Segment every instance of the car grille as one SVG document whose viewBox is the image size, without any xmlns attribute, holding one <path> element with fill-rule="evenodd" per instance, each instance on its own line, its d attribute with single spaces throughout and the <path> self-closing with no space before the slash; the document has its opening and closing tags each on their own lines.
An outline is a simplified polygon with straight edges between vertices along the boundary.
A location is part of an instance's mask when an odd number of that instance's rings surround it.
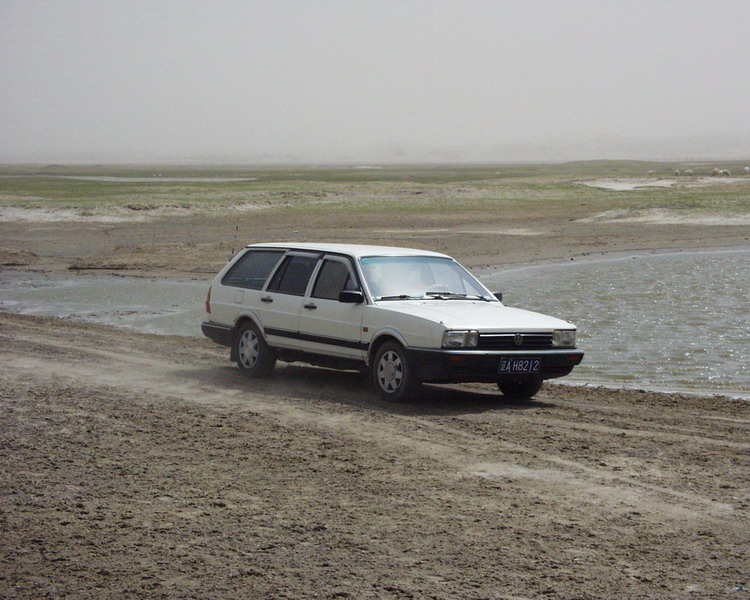
<svg viewBox="0 0 750 600">
<path fill-rule="evenodd" d="M 478 348 L 488 350 L 512 350 L 543 349 L 552 347 L 552 333 L 480 333 L 478 344 Z"/>
</svg>

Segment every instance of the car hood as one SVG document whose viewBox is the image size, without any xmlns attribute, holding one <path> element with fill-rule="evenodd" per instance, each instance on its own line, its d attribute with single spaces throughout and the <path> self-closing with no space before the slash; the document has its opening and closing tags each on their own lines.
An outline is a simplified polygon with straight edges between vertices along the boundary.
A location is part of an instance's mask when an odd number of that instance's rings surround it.
<svg viewBox="0 0 750 600">
<path fill-rule="evenodd" d="M 550 331 L 556 329 L 575 329 L 574 325 L 561 319 L 526 310 L 508 307 L 498 302 L 490 302 L 463 300 L 435 300 L 381 301 L 377 304 L 381 309 L 392 310 L 441 323 L 449 329 L 473 329 L 483 331 Z"/>
</svg>

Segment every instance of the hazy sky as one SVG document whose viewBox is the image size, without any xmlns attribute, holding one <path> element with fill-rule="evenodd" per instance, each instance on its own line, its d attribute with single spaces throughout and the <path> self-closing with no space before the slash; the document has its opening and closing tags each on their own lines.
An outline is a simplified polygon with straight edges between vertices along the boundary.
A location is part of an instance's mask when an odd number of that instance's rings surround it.
<svg viewBox="0 0 750 600">
<path fill-rule="evenodd" d="M 285 161 L 512 160 L 598 158 L 750 157 L 750 0 L 582 0 L 578 1 L 326 0 L 288 1 L 192 0 L 0 0 L 0 161 Z"/>
</svg>

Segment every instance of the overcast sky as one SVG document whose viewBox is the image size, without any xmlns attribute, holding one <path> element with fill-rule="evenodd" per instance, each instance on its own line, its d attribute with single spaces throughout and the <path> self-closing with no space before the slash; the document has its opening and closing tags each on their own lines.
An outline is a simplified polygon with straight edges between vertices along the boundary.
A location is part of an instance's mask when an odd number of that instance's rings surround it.
<svg viewBox="0 0 750 600">
<path fill-rule="evenodd" d="M 285 1 L 195 0 L 0 0 L 0 162 L 29 161 L 318 162 L 492 160 L 543 160 L 595 158 L 750 158 L 750 0 L 583 0 L 577 1 L 327 0 Z"/>
</svg>

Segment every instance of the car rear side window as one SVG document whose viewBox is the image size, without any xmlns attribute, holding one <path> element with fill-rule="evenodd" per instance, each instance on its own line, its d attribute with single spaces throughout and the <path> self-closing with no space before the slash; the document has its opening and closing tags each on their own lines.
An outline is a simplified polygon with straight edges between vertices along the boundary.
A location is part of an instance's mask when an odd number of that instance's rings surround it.
<svg viewBox="0 0 750 600">
<path fill-rule="evenodd" d="M 230 269 L 222 279 L 222 284 L 232 286 L 253 289 L 261 289 L 269 275 L 286 251 L 282 251 L 251 250 L 244 254 Z"/>
<path fill-rule="evenodd" d="M 291 255 L 286 258 L 274 275 L 267 289 L 268 291 L 272 291 L 296 295 L 304 295 L 313 271 L 318 261 L 318 256 L 306 255 Z"/>
<path fill-rule="evenodd" d="M 357 289 L 352 280 L 349 270 L 344 262 L 337 260 L 329 260 L 324 262 L 321 268 L 313 291 L 312 296 L 316 298 L 338 300 L 340 292 L 344 290 L 348 290 Z"/>
</svg>

